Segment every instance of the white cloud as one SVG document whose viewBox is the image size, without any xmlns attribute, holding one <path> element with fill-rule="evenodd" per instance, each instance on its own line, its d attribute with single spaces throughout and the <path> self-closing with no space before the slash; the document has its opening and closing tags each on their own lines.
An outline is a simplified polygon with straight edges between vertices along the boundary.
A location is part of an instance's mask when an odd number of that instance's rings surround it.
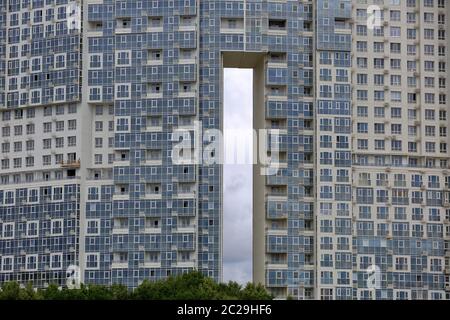
<svg viewBox="0 0 450 320">
<path fill-rule="evenodd" d="M 244 283 L 252 280 L 252 165 L 224 165 L 224 273 L 223 281 L 231 280 Z M 224 91 L 224 129 L 252 129 L 253 102 L 252 97 L 252 70 L 244 69 L 225 69 L 224 80 L 225 84 Z"/>
</svg>

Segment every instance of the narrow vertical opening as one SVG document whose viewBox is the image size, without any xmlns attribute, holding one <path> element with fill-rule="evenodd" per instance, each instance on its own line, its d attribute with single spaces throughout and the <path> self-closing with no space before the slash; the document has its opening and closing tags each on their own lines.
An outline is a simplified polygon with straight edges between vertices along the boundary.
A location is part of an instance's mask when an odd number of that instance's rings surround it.
<svg viewBox="0 0 450 320">
<path fill-rule="evenodd" d="M 224 192 L 223 199 L 224 212 L 223 223 L 223 280 L 227 282 L 231 280 L 241 283 L 252 281 L 252 249 L 253 185 L 253 168 L 252 164 L 253 146 L 253 69 L 224 68 L 224 147 L 223 188 Z"/>
</svg>

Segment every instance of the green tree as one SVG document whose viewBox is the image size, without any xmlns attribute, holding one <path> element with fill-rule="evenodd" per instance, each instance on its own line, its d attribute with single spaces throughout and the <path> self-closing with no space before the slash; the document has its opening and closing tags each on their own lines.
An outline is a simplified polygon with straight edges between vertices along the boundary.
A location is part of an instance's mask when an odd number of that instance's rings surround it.
<svg viewBox="0 0 450 320">
<path fill-rule="evenodd" d="M 42 299 L 42 296 L 41 296 L 39 291 L 35 290 L 33 287 L 32 282 L 30 282 L 24 287 L 26 288 L 21 288 L 19 294 L 19 299 L 22 300 L 38 300 Z"/>
<path fill-rule="evenodd" d="M 155 282 L 151 282 L 146 279 L 133 293 L 133 298 L 145 300 L 151 299 L 162 300 L 200 300 L 223 299 L 250 299 L 254 300 L 263 299 L 272 299 L 265 289 L 262 285 L 247 284 L 244 289 L 236 282 L 230 282 L 226 284 L 214 282 L 211 278 L 206 277 L 201 273 L 197 271 L 192 272 L 169 278 Z"/>
<path fill-rule="evenodd" d="M 117 284 L 113 284 L 110 289 L 111 293 L 112 299 L 117 300 L 125 300 L 129 299 L 129 293 L 127 287 L 126 287 L 123 285 Z"/>
<path fill-rule="evenodd" d="M 20 298 L 20 287 L 18 283 L 16 282 L 7 282 L 3 284 L 2 289 L 0 293 L 0 299 L 3 300 L 19 300 Z"/>
<path fill-rule="evenodd" d="M 90 285 L 88 286 L 83 286 L 81 290 L 82 290 L 82 294 L 86 300 L 112 300 L 113 298 L 111 288 L 105 286 L 95 285 Z"/>
<path fill-rule="evenodd" d="M 62 298 L 61 293 L 59 290 L 57 285 L 55 284 L 51 284 L 45 289 L 41 289 L 40 292 L 44 300 L 61 300 Z"/>
<path fill-rule="evenodd" d="M 250 300 L 269 300 L 273 298 L 266 290 L 263 285 L 259 284 L 256 285 L 252 283 L 248 283 L 245 287 L 242 291 L 241 291 L 239 299 Z"/>
<path fill-rule="evenodd" d="M 222 294 L 222 295 L 221 299 L 226 300 L 237 299 L 240 297 L 240 293 L 242 289 L 242 286 L 236 282 L 232 281 L 229 281 L 228 284 L 222 283 L 219 284 L 219 289 Z"/>
<path fill-rule="evenodd" d="M 244 287 L 235 282 L 223 283 L 219 283 L 197 271 L 192 272 L 170 277 L 157 281 L 144 280 L 135 290 L 130 291 L 124 286 L 119 284 L 115 284 L 111 286 L 89 285 L 81 285 L 79 289 L 60 288 L 55 284 L 50 284 L 46 289 L 34 290 L 30 282 L 25 288 L 21 288 L 17 282 L 8 282 L 4 284 L 0 293 L 0 299 L 7 300 L 36 300 L 40 299 L 49 300 L 124 300 L 128 299 L 147 300 L 216 300 L 239 299 L 262 300 L 272 299 L 272 297 L 261 284 L 256 285 L 249 283 Z"/>
</svg>

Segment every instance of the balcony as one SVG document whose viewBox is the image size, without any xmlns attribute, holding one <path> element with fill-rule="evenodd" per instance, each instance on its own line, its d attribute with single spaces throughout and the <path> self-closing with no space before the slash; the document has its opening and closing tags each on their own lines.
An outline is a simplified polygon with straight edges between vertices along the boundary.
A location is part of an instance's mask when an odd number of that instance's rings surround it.
<svg viewBox="0 0 450 320">
<path fill-rule="evenodd" d="M 177 261 L 176 263 L 176 267 L 183 268 L 195 268 L 196 266 L 196 262 L 194 261 Z"/>
<path fill-rule="evenodd" d="M 273 52 L 269 55 L 267 62 L 268 67 L 272 66 L 273 67 L 282 67 L 287 68 L 287 57 L 286 53 L 282 52 L 279 53 Z"/>
<path fill-rule="evenodd" d="M 147 117 L 146 120 L 146 125 L 144 129 L 147 132 L 162 132 L 162 118 L 157 116 L 152 116 L 154 117 Z"/>
<path fill-rule="evenodd" d="M 267 286 L 270 287 L 286 287 L 288 283 L 287 279 L 279 279 L 267 278 L 266 281 Z"/>
<path fill-rule="evenodd" d="M 273 261 L 273 260 L 271 261 L 267 261 L 266 263 L 266 267 L 269 269 L 288 269 L 287 261 L 286 260 L 276 261 L 277 260 Z"/>
<path fill-rule="evenodd" d="M 144 229 L 144 233 L 149 234 L 160 234 L 161 232 L 161 228 L 159 227 L 150 226 L 146 226 Z"/>
<path fill-rule="evenodd" d="M 190 225 L 184 225 L 178 226 L 174 229 L 171 231 L 178 233 L 195 233 L 196 231 L 196 225 L 194 224 Z"/>
<path fill-rule="evenodd" d="M 153 157 L 151 156 L 150 156 L 145 159 L 145 165 L 154 166 L 162 165 L 162 157 L 158 156 Z"/>
<path fill-rule="evenodd" d="M 268 24 L 268 34 L 281 35 L 283 35 L 287 34 L 287 21 L 282 19 L 278 20 L 279 19 L 269 19 Z"/>
<path fill-rule="evenodd" d="M 285 92 L 287 90 L 286 89 L 288 78 L 287 66 L 285 67 L 275 67 L 267 68 L 267 70 L 266 85 L 272 87 L 271 89 L 276 87 L 281 88 L 283 88 Z"/>
<path fill-rule="evenodd" d="M 266 252 L 269 253 L 287 253 L 287 244 L 270 244 L 266 245 Z"/>
<path fill-rule="evenodd" d="M 287 193 L 285 192 L 268 192 L 266 196 L 266 200 L 269 201 L 287 201 Z"/>
<path fill-rule="evenodd" d="M 182 32 L 196 31 L 197 24 L 196 21 L 196 17 L 194 16 L 183 16 L 180 18 L 179 31 Z"/>
<path fill-rule="evenodd" d="M 195 190 L 190 191 L 186 190 L 179 190 L 178 193 L 173 195 L 173 198 L 176 199 L 194 199 L 196 198 L 196 194 Z"/>
<path fill-rule="evenodd" d="M 285 211 L 278 211 L 274 209 L 268 209 L 267 212 L 267 218 L 269 219 L 276 220 L 281 219 L 281 220 L 289 218 L 288 217 L 288 213 Z"/>
<path fill-rule="evenodd" d="M 102 21 L 89 21 L 88 23 L 88 27 L 87 29 L 89 36 L 96 37 L 101 37 L 103 34 L 103 25 Z"/>
<path fill-rule="evenodd" d="M 286 103 L 279 102 L 273 101 L 269 101 L 266 103 L 265 114 L 266 120 L 282 120 L 287 118 L 288 117 L 288 113 Z"/>
<path fill-rule="evenodd" d="M 179 91 L 178 96 L 180 98 L 195 98 L 197 95 L 197 90 L 193 89 L 189 90 L 183 90 Z"/>
<path fill-rule="evenodd" d="M 113 234 L 127 234 L 129 229 L 128 226 L 128 219 L 126 218 L 114 218 L 113 221 L 113 231 L 112 229 Z"/>
<path fill-rule="evenodd" d="M 119 234 L 128 234 L 129 232 L 128 226 L 124 227 L 114 227 L 112 231 L 112 234 L 116 235 Z"/>
<path fill-rule="evenodd" d="M 196 56 L 197 54 L 195 50 L 187 49 L 180 49 L 180 51 L 178 61 L 179 64 L 196 64 Z"/>
<path fill-rule="evenodd" d="M 130 197 L 128 192 L 118 192 L 113 194 L 113 200 L 129 200 Z"/>
<path fill-rule="evenodd" d="M 242 18 L 222 18 L 221 23 L 221 27 L 220 31 L 221 33 L 234 34 L 240 34 L 244 33 L 244 19 Z"/>
<path fill-rule="evenodd" d="M 71 168 L 73 169 L 80 168 L 81 163 L 80 160 L 80 159 L 76 160 L 72 160 L 62 161 L 60 162 L 60 166 L 64 168 Z"/>
<path fill-rule="evenodd" d="M 286 86 L 280 86 L 278 87 L 274 86 L 272 87 L 268 87 L 266 90 L 265 99 L 271 101 L 280 101 L 282 102 L 287 101 L 287 90 Z"/>
<path fill-rule="evenodd" d="M 159 261 L 150 261 L 144 260 L 144 262 L 140 263 L 140 267 L 147 268 L 160 268 L 161 266 L 161 262 Z"/>
<path fill-rule="evenodd" d="M 148 86 L 147 87 L 147 91 L 146 98 L 151 99 L 160 99 L 163 97 L 162 86 L 159 84 L 153 84 Z"/>
<path fill-rule="evenodd" d="M 163 21 L 161 17 L 149 17 L 148 20 L 146 32 L 156 33 L 159 32 L 163 32 Z"/>
<path fill-rule="evenodd" d="M 188 243 L 182 242 L 182 243 L 180 242 L 176 244 L 176 250 L 183 251 L 194 251 L 196 247 L 196 245 L 194 241 L 190 242 L 186 242 Z"/>
<path fill-rule="evenodd" d="M 114 269 L 121 269 L 128 268 L 128 261 L 115 261 L 113 260 L 111 264 L 111 268 Z"/>
<path fill-rule="evenodd" d="M 144 198 L 147 200 L 161 200 L 162 198 L 162 194 L 157 192 L 146 192 Z"/>
<path fill-rule="evenodd" d="M 287 225 L 281 224 L 282 225 L 278 226 L 273 225 L 265 228 L 266 234 L 272 236 L 287 236 L 288 234 Z"/>
<path fill-rule="evenodd" d="M 117 19 L 116 24 L 115 33 L 118 34 L 124 34 L 131 33 L 131 18 L 119 18 L 121 19 Z"/>
<path fill-rule="evenodd" d="M 348 19 L 340 19 L 336 18 L 335 21 L 335 32 L 341 34 L 351 34 L 352 30 L 351 24 L 350 23 Z"/>
<path fill-rule="evenodd" d="M 271 176 L 266 176 L 266 185 L 280 186 L 287 185 L 288 183 L 288 177 L 284 176 L 273 175 Z"/>
<path fill-rule="evenodd" d="M 156 65 L 162 65 L 163 63 L 162 51 L 160 50 L 148 50 L 147 53 L 147 65 L 155 66 Z"/>
</svg>

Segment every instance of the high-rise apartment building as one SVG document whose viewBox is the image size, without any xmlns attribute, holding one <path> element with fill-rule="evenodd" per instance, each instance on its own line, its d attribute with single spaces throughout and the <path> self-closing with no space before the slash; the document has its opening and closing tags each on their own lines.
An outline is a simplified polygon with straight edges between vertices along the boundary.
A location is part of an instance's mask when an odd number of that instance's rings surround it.
<svg viewBox="0 0 450 320">
<path fill-rule="evenodd" d="M 268 136 L 276 135 L 277 145 L 268 144 L 268 156 L 278 159 L 276 175 L 263 175 L 259 163 L 254 169 L 253 276 L 276 296 L 302 299 L 450 299 L 450 205 L 449 110 L 447 100 L 449 4 L 446 0 L 159 0 L 0 0 L 0 283 L 12 280 L 43 287 L 52 282 L 64 285 L 68 266 L 80 266 L 82 282 L 107 285 L 118 282 L 134 288 L 145 279 L 154 280 L 196 269 L 219 281 L 222 277 L 223 207 L 222 164 L 174 163 L 174 146 L 180 142 L 178 131 L 186 130 L 197 148 L 209 151 L 215 137 L 201 134 L 209 129 L 223 129 L 223 67 L 254 68 L 254 129 L 268 129 Z"/>
</svg>

